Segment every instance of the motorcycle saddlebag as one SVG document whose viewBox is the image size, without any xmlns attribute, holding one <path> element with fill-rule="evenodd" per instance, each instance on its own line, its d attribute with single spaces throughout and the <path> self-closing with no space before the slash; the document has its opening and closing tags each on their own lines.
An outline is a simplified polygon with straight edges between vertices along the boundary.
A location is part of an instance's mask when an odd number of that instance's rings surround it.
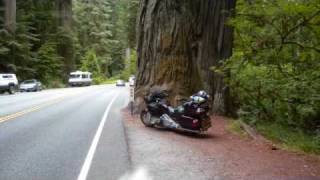
<svg viewBox="0 0 320 180">
<path fill-rule="evenodd" d="M 182 127 L 187 129 L 196 130 L 200 130 L 200 125 L 201 127 L 200 121 L 194 118 L 187 116 L 182 115 L 179 119 L 178 117 L 178 122 L 181 126 Z"/>
</svg>

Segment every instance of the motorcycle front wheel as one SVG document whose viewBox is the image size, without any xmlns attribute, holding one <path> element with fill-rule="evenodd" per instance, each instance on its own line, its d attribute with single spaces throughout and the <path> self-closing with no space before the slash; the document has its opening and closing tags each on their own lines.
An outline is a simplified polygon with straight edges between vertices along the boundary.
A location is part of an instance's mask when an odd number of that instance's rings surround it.
<svg viewBox="0 0 320 180">
<path fill-rule="evenodd" d="M 149 111 L 145 110 L 143 110 L 142 112 L 141 110 L 140 117 L 140 118 L 143 124 L 147 127 L 152 127 L 153 125 L 151 122 L 151 113 Z"/>
</svg>

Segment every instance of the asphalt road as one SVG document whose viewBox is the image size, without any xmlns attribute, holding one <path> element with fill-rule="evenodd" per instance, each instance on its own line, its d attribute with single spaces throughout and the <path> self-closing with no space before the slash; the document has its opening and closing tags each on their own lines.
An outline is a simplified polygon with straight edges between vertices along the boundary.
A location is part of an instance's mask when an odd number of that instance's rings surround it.
<svg viewBox="0 0 320 180">
<path fill-rule="evenodd" d="M 32 93 L 21 93 L 14 95 L 0 95 L 0 180 L 82 180 L 89 179 L 100 180 L 98 179 L 110 180 L 117 179 L 124 174 L 130 169 L 130 159 L 127 144 L 120 113 L 120 109 L 127 105 L 129 92 L 128 88 L 116 87 L 112 85 L 96 86 L 76 88 L 58 89 Z"/>
</svg>

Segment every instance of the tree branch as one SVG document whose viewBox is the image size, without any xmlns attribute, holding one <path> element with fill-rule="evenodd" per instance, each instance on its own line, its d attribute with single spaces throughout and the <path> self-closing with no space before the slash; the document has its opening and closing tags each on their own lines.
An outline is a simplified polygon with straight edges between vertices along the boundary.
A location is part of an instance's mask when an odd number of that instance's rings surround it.
<svg viewBox="0 0 320 180">
<path fill-rule="evenodd" d="M 282 38 L 284 42 L 285 40 L 288 36 L 299 28 L 299 27 L 304 26 L 310 21 L 314 18 L 318 16 L 319 14 L 320 16 L 320 10 L 318 11 L 309 17 L 307 18 L 303 18 L 303 21 L 297 24 L 286 32 L 286 33 Z"/>
<path fill-rule="evenodd" d="M 316 51 L 320 53 L 320 49 L 316 47 L 308 46 L 305 45 L 301 43 L 293 41 L 283 41 L 283 44 L 291 44 L 296 45 L 304 49 L 311 49 Z"/>
</svg>

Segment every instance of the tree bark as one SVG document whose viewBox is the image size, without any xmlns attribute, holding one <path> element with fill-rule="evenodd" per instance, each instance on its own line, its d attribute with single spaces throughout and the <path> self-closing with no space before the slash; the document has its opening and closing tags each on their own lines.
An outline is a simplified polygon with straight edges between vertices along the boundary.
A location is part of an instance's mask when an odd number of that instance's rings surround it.
<svg viewBox="0 0 320 180">
<path fill-rule="evenodd" d="M 7 30 L 11 32 L 15 32 L 16 26 L 16 0 L 3 0 L 5 13 L 4 14 L 4 25 Z"/>
<path fill-rule="evenodd" d="M 228 89 L 225 85 L 222 76 L 210 70 L 210 67 L 217 66 L 225 59 L 231 56 L 232 52 L 233 33 L 232 28 L 226 25 L 227 20 L 235 6 L 235 0 L 187 0 L 183 1 L 177 0 L 140 0 L 140 7 L 137 36 L 138 40 L 138 70 L 136 88 L 136 100 L 139 105 L 142 101 L 141 97 L 149 93 L 152 88 L 158 86 L 170 91 L 172 104 L 177 104 L 180 98 L 191 94 L 199 90 L 203 89 L 209 92 L 212 96 L 212 105 L 214 112 L 225 114 L 229 110 L 228 97 L 227 93 Z"/>
<path fill-rule="evenodd" d="M 73 54 L 74 54 L 72 44 L 72 0 L 56 0 L 57 6 L 57 13 L 59 30 L 63 32 L 63 36 L 66 36 L 65 42 L 61 42 L 58 46 L 60 56 L 62 56 L 64 60 L 64 71 L 66 74 L 65 77 L 69 77 L 67 76 L 71 71 L 75 70 L 75 64 Z"/>
<path fill-rule="evenodd" d="M 72 0 L 57 0 L 58 14 L 59 25 L 67 29 L 69 29 L 71 28 L 72 20 Z"/>
<path fill-rule="evenodd" d="M 6 8 L 5 4 L 6 0 L 0 0 L 0 17 L 2 17 L 1 22 L 1 27 L 5 27 L 5 8 Z"/>
</svg>

